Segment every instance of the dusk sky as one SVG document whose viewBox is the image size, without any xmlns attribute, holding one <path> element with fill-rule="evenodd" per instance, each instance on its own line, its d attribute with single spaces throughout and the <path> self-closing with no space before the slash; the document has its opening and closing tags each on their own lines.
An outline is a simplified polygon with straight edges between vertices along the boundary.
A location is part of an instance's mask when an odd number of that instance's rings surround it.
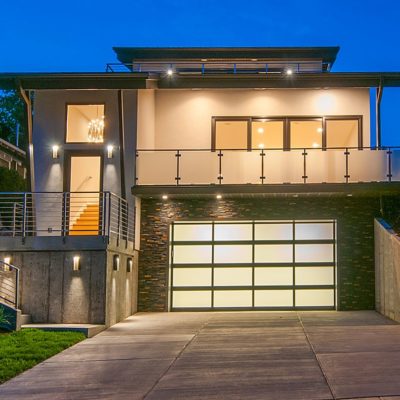
<svg viewBox="0 0 400 400">
<path fill-rule="evenodd" d="M 333 71 L 400 71 L 400 35 L 399 30 L 400 0 L 371 0 L 299 1 L 287 0 L 277 1 L 259 0 L 237 1 L 200 0 L 184 1 L 173 0 L 143 1 L 97 1 L 71 0 L 67 2 L 43 0 L 32 1 L 2 0 L 0 16 L 1 35 L 0 42 L 0 72 L 37 72 L 104 71 L 106 63 L 117 61 L 111 46 L 162 46 L 169 47 L 228 46 L 341 46 Z M 393 114 L 398 115 L 400 103 L 400 89 L 385 89 L 383 100 L 383 134 L 384 144 L 400 145 L 396 126 L 393 122 Z"/>
</svg>

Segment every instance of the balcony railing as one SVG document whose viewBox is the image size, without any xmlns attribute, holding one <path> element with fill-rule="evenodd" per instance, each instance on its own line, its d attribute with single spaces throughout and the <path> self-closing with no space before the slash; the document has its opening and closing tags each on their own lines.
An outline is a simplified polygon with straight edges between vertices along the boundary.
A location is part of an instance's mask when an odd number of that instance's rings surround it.
<svg viewBox="0 0 400 400">
<path fill-rule="evenodd" d="M 184 150 L 137 150 L 136 185 L 186 185 L 269 184 L 346 183 L 363 182 L 385 182 L 400 181 L 400 147 L 370 148 L 348 148 L 306 148 L 286 150 L 278 149 L 257 149 L 249 151 L 248 149 L 197 150 L 190 149 Z"/>
<path fill-rule="evenodd" d="M 21 237 L 32 236 L 100 236 L 107 237 L 114 236 L 132 241 L 134 236 L 134 209 L 128 206 L 127 201 L 110 192 L 45 192 L 19 193 L 8 192 L 0 194 L 0 236 L 17 236 Z"/>
<path fill-rule="evenodd" d="M 260 62 L 243 61 L 241 62 L 177 62 L 172 63 L 164 62 L 121 63 L 108 63 L 106 66 L 106 72 L 117 73 L 125 72 L 142 73 L 167 74 L 169 70 L 173 73 L 186 75 L 234 74 L 279 74 L 288 72 L 293 73 L 318 73 L 322 72 L 324 67 L 322 62 L 314 61 L 288 62 Z"/>
</svg>

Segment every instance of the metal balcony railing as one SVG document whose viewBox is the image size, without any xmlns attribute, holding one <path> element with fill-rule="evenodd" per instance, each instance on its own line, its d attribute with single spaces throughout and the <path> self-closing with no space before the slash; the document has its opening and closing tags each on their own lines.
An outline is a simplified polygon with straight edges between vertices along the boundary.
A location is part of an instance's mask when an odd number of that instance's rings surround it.
<svg viewBox="0 0 400 400">
<path fill-rule="evenodd" d="M 400 147 L 373 148 L 369 147 L 360 148 L 348 147 L 346 148 L 305 148 L 285 150 L 281 149 L 220 149 L 213 151 L 208 149 L 154 150 L 138 150 L 137 154 L 136 185 L 213 185 L 236 184 L 284 184 L 382 182 L 400 181 Z"/>
<path fill-rule="evenodd" d="M 278 74 L 290 72 L 291 73 L 320 73 L 324 70 L 322 62 L 314 61 L 288 62 L 262 62 L 240 61 L 238 62 L 175 62 L 171 63 L 165 62 L 120 63 L 110 63 L 106 64 L 106 72 L 117 73 L 125 72 L 142 73 L 166 74 L 170 71 L 175 74 L 190 75 L 225 74 Z"/>
<path fill-rule="evenodd" d="M 6 305 L 17 309 L 19 305 L 19 268 L 7 263 L 0 261 L 0 302 Z"/>
<path fill-rule="evenodd" d="M 134 234 L 134 209 L 128 205 L 127 201 L 110 192 L 30 192 L 20 193 L 6 192 L 0 194 L 0 236 L 15 236 L 19 237 L 34 236 L 100 236 L 109 237 L 113 235 L 121 239 L 133 240 Z"/>
</svg>

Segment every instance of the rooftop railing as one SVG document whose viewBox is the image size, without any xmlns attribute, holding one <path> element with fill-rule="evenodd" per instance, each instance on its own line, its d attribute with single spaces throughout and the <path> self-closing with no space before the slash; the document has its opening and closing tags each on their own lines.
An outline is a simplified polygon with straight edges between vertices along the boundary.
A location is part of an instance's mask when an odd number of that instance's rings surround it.
<svg viewBox="0 0 400 400">
<path fill-rule="evenodd" d="M 191 185 L 258 184 L 262 185 L 273 184 L 344 183 L 367 182 L 387 182 L 400 181 L 400 147 L 391 147 L 379 148 L 367 147 L 361 148 L 348 147 L 344 148 L 300 148 L 287 150 L 279 149 L 220 149 L 214 151 L 207 149 L 193 149 L 137 150 L 136 185 L 163 185 L 168 186 Z"/>
<path fill-rule="evenodd" d="M 318 73 L 323 71 L 323 66 L 322 62 L 314 61 L 288 62 L 261 62 L 257 61 L 227 62 L 210 62 L 153 62 L 131 63 L 110 63 L 106 64 L 106 72 L 116 73 L 121 72 L 168 74 L 176 73 L 185 75 L 227 74 L 261 74 L 304 73 Z"/>
<path fill-rule="evenodd" d="M 106 237 L 115 236 L 120 239 L 126 239 L 133 242 L 134 232 L 134 211 L 124 199 L 110 192 L 26 192 L 22 193 L 4 192 L 0 194 L 0 236 L 13 236 L 17 237 L 38 236 L 101 236 Z"/>
</svg>

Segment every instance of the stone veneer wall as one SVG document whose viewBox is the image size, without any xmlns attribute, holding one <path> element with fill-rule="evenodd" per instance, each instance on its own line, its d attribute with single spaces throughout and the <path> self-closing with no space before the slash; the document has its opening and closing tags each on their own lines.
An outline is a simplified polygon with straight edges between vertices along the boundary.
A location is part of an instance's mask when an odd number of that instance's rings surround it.
<svg viewBox="0 0 400 400">
<path fill-rule="evenodd" d="M 139 311 L 167 311 L 168 275 L 168 239 L 170 223 L 175 220 L 192 220 L 205 219 L 209 220 L 238 219 L 337 219 L 338 241 L 338 310 L 375 309 L 374 281 L 374 217 L 380 216 L 380 210 L 385 208 L 385 203 L 390 204 L 391 209 L 396 205 L 400 211 L 400 197 L 393 200 L 392 196 L 387 199 L 376 196 L 361 197 L 333 196 L 308 196 L 296 197 L 232 198 L 218 200 L 209 198 L 160 200 L 156 199 L 143 199 L 141 206 L 141 250 L 139 258 Z"/>
</svg>

